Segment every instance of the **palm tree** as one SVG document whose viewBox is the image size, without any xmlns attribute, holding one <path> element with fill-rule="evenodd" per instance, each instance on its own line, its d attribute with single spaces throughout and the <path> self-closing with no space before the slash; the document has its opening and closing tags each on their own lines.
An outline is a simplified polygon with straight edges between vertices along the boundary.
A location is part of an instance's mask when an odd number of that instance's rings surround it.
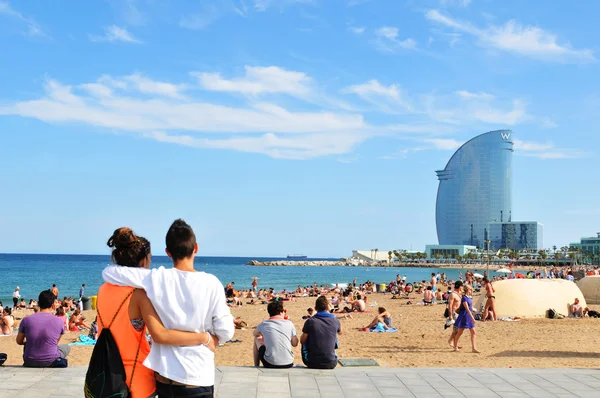
<svg viewBox="0 0 600 398">
<path fill-rule="evenodd" d="M 560 260 L 561 256 L 562 255 L 558 252 L 555 252 L 554 255 L 555 263 L 558 267 L 558 261 Z"/>
<path fill-rule="evenodd" d="M 377 252 L 378 254 L 379 249 L 375 248 L 374 250 L 375 254 L 375 260 L 378 261 L 377 256 Z"/>
<path fill-rule="evenodd" d="M 555 253 L 557 249 L 557 246 L 555 245 L 551 248 L 553 248 L 553 252 Z"/>
<path fill-rule="evenodd" d="M 392 256 L 393 252 L 392 251 L 388 251 L 388 260 L 390 264 L 392 260 Z"/>
</svg>

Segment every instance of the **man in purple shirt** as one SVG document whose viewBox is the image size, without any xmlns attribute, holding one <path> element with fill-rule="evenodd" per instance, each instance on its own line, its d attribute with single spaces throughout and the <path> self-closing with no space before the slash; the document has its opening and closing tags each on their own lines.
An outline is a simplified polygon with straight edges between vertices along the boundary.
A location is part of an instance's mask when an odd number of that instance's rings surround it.
<svg viewBox="0 0 600 398">
<path fill-rule="evenodd" d="M 38 301 L 40 312 L 31 315 L 24 318 L 21 322 L 16 340 L 18 345 L 25 345 L 23 358 L 25 367 L 67 367 L 67 362 L 66 358 L 71 348 L 67 345 L 58 345 L 61 338 L 64 333 L 64 322 L 53 314 L 53 305 L 56 298 L 50 289 L 40 293 Z"/>
</svg>

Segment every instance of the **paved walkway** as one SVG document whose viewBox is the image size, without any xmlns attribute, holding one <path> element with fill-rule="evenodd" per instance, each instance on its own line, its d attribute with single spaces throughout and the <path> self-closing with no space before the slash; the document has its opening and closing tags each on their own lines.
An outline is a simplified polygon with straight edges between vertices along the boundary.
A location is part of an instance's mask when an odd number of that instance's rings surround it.
<svg viewBox="0 0 600 398">
<path fill-rule="evenodd" d="M 440 369 L 388 368 L 339 368 L 333 371 L 318 371 L 301 368 L 282 370 L 259 369 L 248 367 L 219 367 L 217 373 L 216 391 L 218 397 L 271 398 L 320 398 L 355 397 L 359 398 L 380 397 L 414 397 L 418 398 L 449 397 L 483 397 L 600 397 L 600 370 L 583 369 L 484 369 L 444 368 Z M 83 397 L 82 391 L 86 370 L 85 366 L 65 369 L 30 369 L 19 367 L 0 367 L 0 398 L 36 398 L 43 397 L 78 398 Z"/>
</svg>

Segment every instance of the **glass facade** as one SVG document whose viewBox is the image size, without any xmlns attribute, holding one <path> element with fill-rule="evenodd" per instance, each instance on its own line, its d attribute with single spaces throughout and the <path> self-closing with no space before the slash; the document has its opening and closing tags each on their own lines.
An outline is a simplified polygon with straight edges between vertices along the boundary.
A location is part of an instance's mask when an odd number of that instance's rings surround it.
<svg viewBox="0 0 600 398">
<path fill-rule="evenodd" d="M 493 222 L 488 224 L 489 238 L 491 242 L 490 249 L 509 249 L 517 251 L 525 249 L 532 250 L 538 250 L 543 248 L 543 226 L 537 222 Z"/>
<path fill-rule="evenodd" d="M 455 152 L 444 169 L 436 172 L 440 182 L 438 190 L 436 209 L 436 223 L 439 245 L 468 245 L 484 248 L 488 235 L 487 227 L 490 222 L 510 221 L 512 208 L 512 161 L 513 149 L 512 132 L 508 130 L 499 130 L 486 133 L 471 139 Z"/>
</svg>

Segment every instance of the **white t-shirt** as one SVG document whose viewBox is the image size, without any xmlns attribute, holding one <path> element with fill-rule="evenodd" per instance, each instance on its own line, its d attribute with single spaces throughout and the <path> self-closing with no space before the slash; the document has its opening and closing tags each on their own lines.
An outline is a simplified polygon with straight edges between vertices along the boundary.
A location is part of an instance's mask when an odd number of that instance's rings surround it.
<svg viewBox="0 0 600 398">
<path fill-rule="evenodd" d="M 20 297 L 20 293 L 19 291 L 15 291 L 13 294 L 13 298 L 19 299 Z"/>
<path fill-rule="evenodd" d="M 116 266 L 108 266 L 103 272 L 104 281 L 117 285 L 130 286 L 144 289 L 165 327 L 174 330 L 198 332 L 209 332 L 217 336 L 222 343 L 232 339 L 235 330 L 232 316 L 226 302 L 223 285 L 214 275 L 202 272 L 185 272 L 174 268 L 168 269 L 161 267 L 153 270 Z M 144 362 L 145 366 L 176 382 L 197 386 L 213 386 L 215 381 L 214 353 L 204 345 L 181 347 L 153 343 L 150 353 Z"/>
</svg>

